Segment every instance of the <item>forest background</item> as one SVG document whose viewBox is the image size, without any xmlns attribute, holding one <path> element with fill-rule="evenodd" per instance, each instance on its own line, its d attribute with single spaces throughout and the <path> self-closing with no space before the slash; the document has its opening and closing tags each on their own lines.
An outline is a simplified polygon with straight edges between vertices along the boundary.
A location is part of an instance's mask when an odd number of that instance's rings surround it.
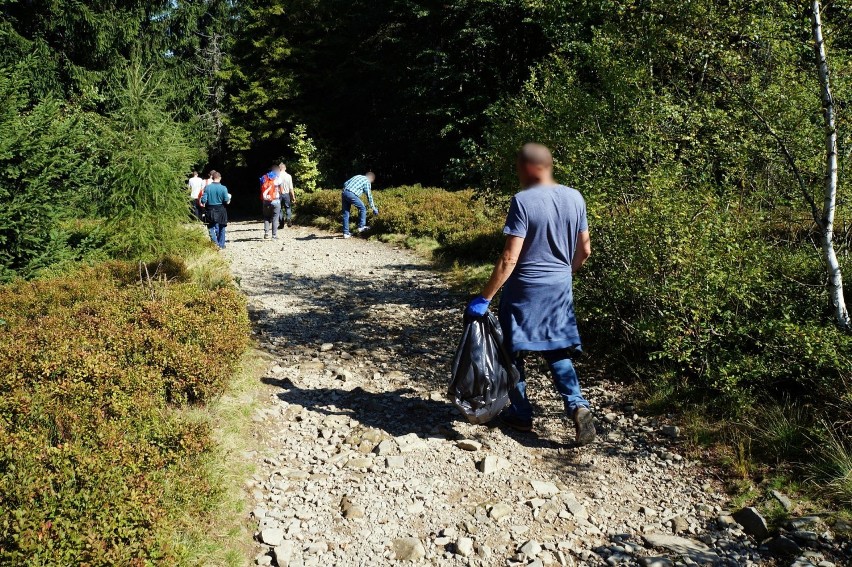
<svg viewBox="0 0 852 567">
<path fill-rule="evenodd" d="M 453 264 L 472 293 L 480 265 L 500 251 L 500 219 L 515 185 L 512 157 L 521 143 L 534 139 L 554 148 L 557 179 L 581 190 L 589 203 L 595 255 L 576 285 L 584 335 L 599 367 L 636 385 L 638 402 L 648 411 L 678 410 L 694 427 L 695 441 L 719 442 L 748 494 L 766 471 L 803 491 L 810 487 L 849 507 L 852 499 L 852 334 L 836 325 L 817 225 L 808 200 L 821 203 L 825 183 L 825 129 L 809 2 L 785 1 L 536 0 L 347 0 L 28 2 L 0 0 L 0 276 L 6 293 L 18 293 L 26 280 L 59 277 L 96 262 L 115 259 L 162 264 L 162 257 L 177 258 L 171 271 L 210 290 L 220 287 L 218 279 L 186 272 L 182 262 L 202 245 L 186 233 L 186 177 L 191 168 L 221 170 L 238 203 L 256 204 L 256 180 L 273 161 L 286 160 L 301 192 L 339 186 L 352 174 L 373 168 L 382 187 L 416 185 L 379 194 L 379 231 L 433 239 L 436 257 Z M 821 6 L 838 131 L 838 214 L 833 235 L 844 275 L 848 276 L 852 218 L 848 211 L 848 175 L 852 150 L 852 1 L 838 0 Z M 335 215 L 336 195 L 319 191 L 306 198 L 302 217 Z M 20 419 L 20 410 L 5 409 L 6 425 Z M 63 428 L 54 422 L 45 424 L 47 436 Z M 9 337 L 12 317 L 0 313 Z"/>
</svg>

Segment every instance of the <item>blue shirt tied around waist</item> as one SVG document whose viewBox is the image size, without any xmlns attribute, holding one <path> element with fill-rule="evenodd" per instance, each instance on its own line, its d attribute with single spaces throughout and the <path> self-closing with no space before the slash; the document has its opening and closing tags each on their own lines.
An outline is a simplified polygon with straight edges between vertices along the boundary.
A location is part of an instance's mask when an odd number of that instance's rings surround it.
<svg viewBox="0 0 852 567">
<path fill-rule="evenodd" d="M 566 348 L 580 349 L 581 345 L 574 309 L 572 286 L 572 260 L 576 249 L 578 233 L 589 230 L 585 202 L 579 191 L 562 185 L 532 187 L 513 196 L 503 233 L 525 239 L 518 263 L 504 287 L 499 309 L 499 319 L 510 351 L 548 351 Z"/>
<path fill-rule="evenodd" d="M 371 190 L 371 184 L 367 177 L 363 175 L 357 175 L 344 182 L 344 191 L 348 191 L 359 197 L 363 194 L 366 193 L 368 199 L 369 205 L 371 209 L 376 209 Z"/>
</svg>

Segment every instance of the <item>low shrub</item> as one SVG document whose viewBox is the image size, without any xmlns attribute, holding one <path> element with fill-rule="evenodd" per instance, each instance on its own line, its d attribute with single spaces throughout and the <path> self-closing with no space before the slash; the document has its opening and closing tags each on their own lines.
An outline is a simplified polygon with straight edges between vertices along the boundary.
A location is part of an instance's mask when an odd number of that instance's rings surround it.
<svg viewBox="0 0 852 567">
<path fill-rule="evenodd" d="M 403 234 L 414 237 L 433 238 L 439 245 L 435 255 L 449 260 L 478 261 L 496 257 L 503 248 L 502 223 L 505 216 L 490 209 L 470 191 L 449 192 L 441 189 L 408 186 L 374 192 L 374 198 L 381 214 L 370 221 L 374 234 Z M 341 215 L 341 200 L 339 191 L 321 191 L 303 196 L 298 212 L 300 216 L 325 228 L 338 229 Z"/>
<path fill-rule="evenodd" d="M 0 564 L 117 565 L 176 564 L 181 554 L 170 531 L 188 509 L 202 509 L 218 488 L 210 485 L 198 464 L 211 445 L 209 423 L 180 409 L 190 404 L 203 404 L 221 394 L 247 344 L 248 325 L 243 298 L 231 288 L 206 291 L 179 278 L 138 281 L 139 264 L 110 263 L 82 269 L 67 276 L 0 287 L 0 447 Z M 177 259 L 162 262 L 178 272 L 186 270 Z"/>
</svg>

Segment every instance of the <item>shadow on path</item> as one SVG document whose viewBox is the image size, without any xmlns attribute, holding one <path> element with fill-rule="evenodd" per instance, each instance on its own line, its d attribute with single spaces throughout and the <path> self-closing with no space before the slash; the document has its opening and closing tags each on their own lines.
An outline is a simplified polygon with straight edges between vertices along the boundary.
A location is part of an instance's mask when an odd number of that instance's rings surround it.
<svg viewBox="0 0 852 567">
<path fill-rule="evenodd" d="M 429 266 L 410 263 L 397 263 L 361 269 L 356 256 L 345 273 L 317 276 L 288 273 L 285 264 L 266 272 L 253 286 L 253 296 L 264 298 L 262 307 L 255 301 L 250 308 L 250 315 L 260 336 L 274 343 L 277 354 L 298 354 L 300 360 L 322 362 L 325 370 L 336 371 L 338 367 L 353 367 L 367 377 L 363 385 L 350 391 L 328 387 L 336 381 L 333 375 L 320 378 L 317 387 L 299 387 L 288 380 L 270 379 L 269 383 L 281 388 L 279 399 L 322 413 L 331 413 L 330 406 L 345 412 L 366 426 L 384 430 L 394 436 L 416 433 L 422 436 L 436 434 L 452 438 L 457 432 L 454 424 L 465 423 L 462 415 L 444 395 L 449 381 L 452 361 L 462 329 L 461 313 L 464 301 L 448 292 L 439 278 Z M 573 428 L 568 422 L 569 433 L 553 435 L 551 431 L 521 432 L 501 427 L 505 434 L 526 447 L 559 451 L 562 466 L 572 466 Z M 548 380 L 534 373 L 530 378 L 538 398 L 558 400 Z M 562 411 L 533 399 L 539 422 L 559 420 Z M 370 381 L 375 371 L 383 374 L 382 383 L 373 385 Z M 333 352 L 321 352 L 321 345 L 334 344 Z M 343 350 L 353 358 L 341 361 L 338 356 Z M 483 431 L 491 431 L 497 424 L 483 426 Z M 281 296 L 281 309 L 276 306 L 276 296 Z"/>
</svg>

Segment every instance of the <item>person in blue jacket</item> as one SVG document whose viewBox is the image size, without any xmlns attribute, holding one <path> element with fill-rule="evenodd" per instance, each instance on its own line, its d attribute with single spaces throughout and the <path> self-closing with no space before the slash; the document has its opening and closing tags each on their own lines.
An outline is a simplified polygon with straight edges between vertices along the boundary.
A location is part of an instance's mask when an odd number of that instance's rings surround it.
<svg viewBox="0 0 852 567">
<path fill-rule="evenodd" d="M 230 203 L 231 197 L 226 187 L 221 184 L 221 174 L 215 171 L 211 171 L 210 176 L 212 181 L 206 188 L 201 198 L 201 205 L 205 207 L 207 224 L 211 240 L 216 243 L 220 250 L 225 248 L 226 238 L 226 227 L 228 223 L 228 215 L 224 205 Z"/>
<path fill-rule="evenodd" d="M 572 278 L 591 255 L 591 249 L 585 201 L 577 190 L 556 183 L 553 177 L 553 159 L 549 149 L 539 144 L 527 144 L 518 152 L 517 171 L 523 190 L 513 197 L 503 231 L 506 237 L 504 250 L 481 294 L 471 301 L 466 310 L 470 316 L 484 316 L 495 294 L 503 287 L 498 316 L 508 348 L 522 377 L 510 395 L 511 404 L 499 415 L 504 424 L 527 432 L 532 429 L 533 419 L 532 407 L 527 396 L 524 363 L 526 353 L 540 352 L 548 365 L 557 390 L 562 397 L 567 414 L 574 420 L 577 444 L 590 444 L 597 436 L 588 401 L 583 397 L 572 358 L 582 349 L 574 309 Z"/>
</svg>

